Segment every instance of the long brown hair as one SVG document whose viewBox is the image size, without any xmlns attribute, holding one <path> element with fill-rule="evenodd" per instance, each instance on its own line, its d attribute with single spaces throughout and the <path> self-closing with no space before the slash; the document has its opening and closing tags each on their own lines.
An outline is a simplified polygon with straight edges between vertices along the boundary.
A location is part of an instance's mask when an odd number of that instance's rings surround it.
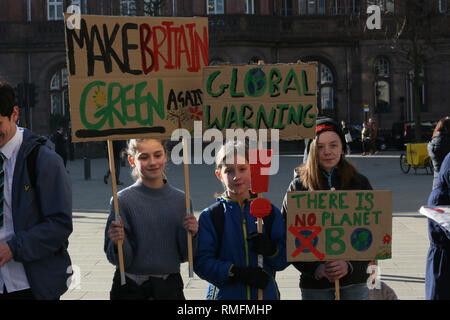
<svg viewBox="0 0 450 320">
<path fill-rule="evenodd" d="M 329 186 L 323 183 L 324 179 L 322 179 L 322 174 L 319 167 L 318 151 L 317 144 L 317 136 L 311 143 L 309 152 L 307 162 L 294 169 L 299 176 L 302 183 L 309 191 L 320 190 L 327 190 Z M 349 186 L 350 182 L 354 176 L 357 172 L 356 166 L 352 165 L 345 157 L 343 153 L 337 166 L 338 172 L 340 179 L 339 184 L 340 182 L 339 188 L 345 188 Z"/>
<path fill-rule="evenodd" d="M 432 138 L 434 138 L 438 132 L 440 132 L 450 134 L 450 117 L 446 116 L 446 117 L 440 119 L 435 128 L 433 132 Z"/>
</svg>

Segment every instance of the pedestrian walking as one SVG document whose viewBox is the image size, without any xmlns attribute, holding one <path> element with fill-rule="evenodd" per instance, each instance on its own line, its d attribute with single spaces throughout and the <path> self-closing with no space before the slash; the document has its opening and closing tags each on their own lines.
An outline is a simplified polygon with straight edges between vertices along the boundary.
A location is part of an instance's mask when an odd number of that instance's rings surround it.
<svg viewBox="0 0 450 320">
<path fill-rule="evenodd" d="M 345 121 L 341 121 L 341 127 L 345 138 L 346 146 L 346 151 L 347 155 L 350 155 L 351 153 L 350 143 L 354 141 L 353 140 L 349 129 L 347 126 Z"/>
<path fill-rule="evenodd" d="M 209 282 L 207 293 L 207 299 L 222 300 L 256 300 L 258 296 L 258 289 L 263 289 L 263 299 L 279 299 L 278 287 L 275 281 L 275 272 L 282 270 L 287 266 L 286 257 L 286 238 L 285 223 L 279 210 L 274 205 L 268 217 L 264 218 L 264 231 L 261 235 L 257 233 L 257 219 L 250 212 L 250 205 L 257 195 L 250 193 L 249 188 L 251 181 L 248 148 L 243 143 L 230 141 L 221 147 L 216 157 L 216 167 L 215 174 L 222 183 L 225 189 L 213 205 L 202 211 L 199 220 L 198 247 L 194 260 L 194 269 L 199 277 Z M 258 254 L 263 255 L 263 267 L 258 267 Z"/>
<path fill-rule="evenodd" d="M 68 144 L 67 146 L 68 139 L 66 135 L 64 134 L 63 127 L 59 126 L 56 131 L 52 136 L 51 139 L 55 146 L 55 152 L 63 159 L 64 167 L 68 166 L 67 165 L 68 151 L 67 153 Z"/>
<path fill-rule="evenodd" d="M 357 170 L 345 157 L 345 141 L 344 134 L 335 120 L 329 118 L 316 121 L 316 135 L 311 145 L 307 162 L 296 168 L 297 175 L 290 184 L 287 191 L 342 190 L 368 190 L 372 188 L 367 178 L 361 174 Z M 359 299 L 363 300 L 368 298 L 368 290 L 366 282 L 368 278 L 367 267 L 370 261 L 341 261 L 313 262 L 299 262 L 293 263 L 294 267 L 301 272 L 300 281 L 300 287 L 303 300 L 331 300 L 335 298 L 335 290 L 334 286 L 335 280 L 339 280 L 341 299 L 355 300 Z M 281 211 L 285 220 L 287 213 L 287 193 L 285 194 Z"/>
<path fill-rule="evenodd" d="M 370 141 L 369 146 L 370 154 L 372 155 L 376 153 L 377 152 L 376 145 L 376 140 L 378 132 L 378 130 L 375 121 L 371 118 L 369 118 L 369 131 Z"/>
<path fill-rule="evenodd" d="M 428 234 L 430 242 L 430 247 L 427 255 L 425 281 L 425 296 L 427 300 L 450 300 L 450 233 L 438 223 L 431 219 L 428 219 Z M 441 166 L 436 186 L 431 192 L 428 199 L 428 206 L 446 206 L 450 205 L 450 153 L 448 153 L 444 159 Z"/>
<path fill-rule="evenodd" d="M 441 164 L 446 155 L 450 152 L 450 119 L 448 116 L 439 120 L 433 132 L 432 138 L 427 147 L 429 155 L 431 159 L 433 167 L 433 184 L 432 188 L 434 189 L 437 185 L 438 178 Z"/>
<path fill-rule="evenodd" d="M 61 158 L 46 144 L 50 142 L 25 128 L 17 127 L 16 122 L 20 111 L 15 104 L 14 88 L 4 82 L 0 82 L 0 227 L 0 300 L 20 299 L 29 300 L 37 299 L 56 300 L 68 289 L 67 280 L 72 273 L 67 272 L 71 262 L 67 249 L 69 236 L 72 231 L 72 193 L 70 181 Z"/>
<path fill-rule="evenodd" d="M 198 224 L 194 215 L 186 213 L 185 193 L 169 184 L 166 178 L 165 169 L 168 154 L 166 149 L 161 141 L 153 139 L 131 139 L 128 145 L 129 162 L 133 170 L 132 175 L 137 182 L 117 193 L 121 223 L 114 221 L 115 217 L 113 199 L 111 199 L 110 211 L 105 230 L 105 237 L 104 250 L 109 261 L 117 266 L 110 294 L 111 300 L 167 300 L 184 300 L 183 283 L 180 273 L 180 264 L 188 260 L 188 254 L 187 231 L 192 232 L 194 241 L 193 246 L 195 251 Z M 119 240 L 123 240 L 123 250 L 126 284 L 122 286 L 120 282 L 120 276 L 117 246 Z"/>
<path fill-rule="evenodd" d="M 114 140 L 112 144 L 113 144 L 113 149 L 114 163 L 116 182 L 117 185 L 123 185 L 123 181 L 122 183 L 119 178 L 120 177 L 121 157 L 122 150 L 126 147 L 126 145 L 125 141 L 121 140 Z M 108 185 L 108 180 L 111 173 L 110 169 L 109 167 L 104 176 L 104 183 Z"/>
<path fill-rule="evenodd" d="M 363 122 L 362 126 L 361 137 L 362 151 L 362 156 L 366 156 L 368 153 L 370 149 L 370 130 L 366 122 Z"/>
</svg>

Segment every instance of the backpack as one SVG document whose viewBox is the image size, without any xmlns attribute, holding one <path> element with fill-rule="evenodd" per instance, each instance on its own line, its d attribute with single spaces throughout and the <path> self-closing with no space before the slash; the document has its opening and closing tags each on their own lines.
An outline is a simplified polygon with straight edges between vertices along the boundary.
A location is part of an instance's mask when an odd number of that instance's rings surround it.
<svg viewBox="0 0 450 320">
<path fill-rule="evenodd" d="M 218 249 L 216 253 L 216 259 L 219 255 L 219 252 L 221 247 L 224 228 L 224 223 L 225 219 L 224 210 L 223 204 L 221 202 L 217 201 L 208 208 L 210 212 L 210 217 L 214 226 L 218 239 Z M 266 233 L 270 235 L 273 222 L 275 216 L 274 212 L 273 207 L 269 215 L 263 218 L 263 222 L 265 226 Z"/>
</svg>

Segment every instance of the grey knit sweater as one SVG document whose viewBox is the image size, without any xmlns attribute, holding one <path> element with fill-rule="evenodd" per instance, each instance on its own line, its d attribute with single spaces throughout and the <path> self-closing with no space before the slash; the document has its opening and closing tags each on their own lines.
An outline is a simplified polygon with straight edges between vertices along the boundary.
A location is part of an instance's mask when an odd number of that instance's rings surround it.
<svg viewBox="0 0 450 320">
<path fill-rule="evenodd" d="M 186 213 L 185 196 L 184 192 L 165 183 L 163 187 L 158 189 L 148 187 L 138 181 L 118 193 L 119 213 L 123 223 L 125 232 L 125 239 L 123 245 L 125 272 L 137 275 L 154 274 L 165 274 L 176 273 L 180 271 L 180 263 L 187 261 L 187 234 L 183 226 L 183 220 Z M 104 249 L 108 260 L 119 268 L 117 248 L 110 240 L 107 233 L 110 225 L 115 217 L 114 212 L 113 199 L 110 201 L 110 214 L 106 225 Z M 194 248 L 196 240 L 195 236 L 194 241 Z"/>
</svg>

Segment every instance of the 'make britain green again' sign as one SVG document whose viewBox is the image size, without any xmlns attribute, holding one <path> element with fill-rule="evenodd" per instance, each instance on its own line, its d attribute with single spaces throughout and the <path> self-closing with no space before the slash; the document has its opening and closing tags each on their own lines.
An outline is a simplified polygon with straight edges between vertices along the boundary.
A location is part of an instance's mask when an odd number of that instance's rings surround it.
<svg viewBox="0 0 450 320">
<path fill-rule="evenodd" d="M 193 120 L 201 120 L 202 96 L 202 68 L 208 64 L 208 27 L 207 18 L 137 17 L 92 16 L 82 14 L 79 29 L 66 29 L 67 62 L 69 74 L 69 90 L 73 141 L 81 141 L 138 138 L 170 138 L 173 131 L 179 128 L 193 129 Z"/>
</svg>

